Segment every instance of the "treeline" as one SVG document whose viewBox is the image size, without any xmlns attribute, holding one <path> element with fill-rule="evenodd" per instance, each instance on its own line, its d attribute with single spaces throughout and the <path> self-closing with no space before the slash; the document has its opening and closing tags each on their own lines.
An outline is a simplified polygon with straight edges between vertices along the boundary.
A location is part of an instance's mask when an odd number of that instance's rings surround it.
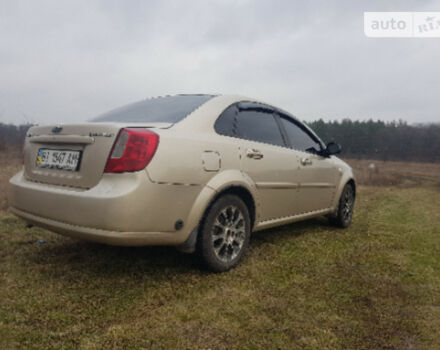
<svg viewBox="0 0 440 350">
<path fill-rule="evenodd" d="M 9 147 L 21 147 L 23 144 L 27 130 L 33 125 L 29 124 L 22 125 L 6 124 L 0 123 L 0 151 L 8 148 Z"/>
<path fill-rule="evenodd" d="M 340 121 L 334 121 L 326 122 L 321 119 L 307 123 L 325 142 L 336 141 L 342 146 L 342 156 L 349 158 L 429 162 L 440 162 L 440 124 L 430 124 L 410 125 L 402 121 L 394 122 L 372 121 L 352 121 L 348 119 Z M 21 147 L 27 131 L 31 125 L 16 125 L 0 123 L 0 150 L 5 150 L 8 146 Z"/>
<path fill-rule="evenodd" d="M 335 141 L 342 146 L 342 156 L 349 158 L 408 161 L 431 162 L 440 162 L 440 124 L 429 124 L 409 125 L 405 122 L 401 121 L 395 122 L 388 122 L 368 120 L 369 121 L 352 121 L 348 119 L 340 121 L 334 121 L 326 122 L 321 119 L 307 124 L 323 139 L 324 142 Z"/>
</svg>

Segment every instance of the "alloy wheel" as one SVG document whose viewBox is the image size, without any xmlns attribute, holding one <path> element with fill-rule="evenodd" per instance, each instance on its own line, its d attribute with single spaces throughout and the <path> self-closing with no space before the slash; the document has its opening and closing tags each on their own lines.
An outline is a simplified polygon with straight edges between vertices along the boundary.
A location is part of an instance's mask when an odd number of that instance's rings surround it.
<svg viewBox="0 0 440 350">
<path fill-rule="evenodd" d="M 221 210 L 214 222 L 212 229 L 212 243 L 215 255 L 220 260 L 224 262 L 229 262 L 235 259 L 239 254 L 242 248 L 246 238 L 244 215 L 237 206 L 230 205 Z"/>
<path fill-rule="evenodd" d="M 344 221 L 349 222 L 351 219 L 353 213 L 354 199 L 354 194 L 353 190 L 351 186 L 347 186 L 347 187 L 343 196 L 342 211 L 342 217 Z"/>
</svg>

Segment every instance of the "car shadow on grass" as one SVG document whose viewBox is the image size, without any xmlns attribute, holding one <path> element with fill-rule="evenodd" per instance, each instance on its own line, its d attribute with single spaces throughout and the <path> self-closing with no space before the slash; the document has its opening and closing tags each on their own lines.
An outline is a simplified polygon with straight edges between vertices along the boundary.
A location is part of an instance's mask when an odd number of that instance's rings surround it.
<svg viewBox="0 0 440 350">
<path fill-rule="evenodd" d="M 42 244 L 33 244 L 28 248 L 29 252 L 24 257 L 23 265 L 45 266 L 40 271 L 49 273 L 53 276 L 58 275 L 62 276 L 68 271 L 70 275 L 75 272 L 103 277 L 114 277 L 120 275 L 160 276 L 164 278 L 168 275 L 181 274 L 203 274 L 208 273 L 200 264 L 195 254 L 186 254 L 178 251 L 173 247 L 158 246 L 148 247 L 119 247 L 80 241 L 45 232 L 46 242 Z M 294 240 L 301 235 L 331 230 L 338 230 L 328 225 L 327 220 L 322 217 L 252 233 L 250 248 L 250 255 L 253 250 L 258 250 L 266 244 L 282 245 L 289 240 Z"/>
<path fill-rule="evenodd" d="M 198 269 L 197 265 L 191 255 L 186 254 L 179 252 L 172 247 L 119 247 L 80 241 L 75 241 L 67 238 L 58 240 L 54 243 L 49 242 L 29 257 L 31 263 L 52 265 L 54 268 L 77 270 L 90 275 L 104 275 L 109 277 L 118 275 L 155 274 L 158 272 L 181 273 L 193 269 Z"/>
</svg>

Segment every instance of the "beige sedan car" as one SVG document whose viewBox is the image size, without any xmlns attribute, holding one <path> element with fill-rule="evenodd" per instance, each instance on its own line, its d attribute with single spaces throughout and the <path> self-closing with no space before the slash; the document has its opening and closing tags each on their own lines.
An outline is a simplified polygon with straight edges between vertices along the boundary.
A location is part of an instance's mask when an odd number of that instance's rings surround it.
<svg viewBox="0 0 440 350">
<path fill-rule="evenodd" d="M 206 266 L 215 271 L 225 271 L 237 265 L 248 248 L 251 232 L 324 215 L 334 224 L 347 228 L 351 221 L 355 196 L 355 183 L 352 170 L 346 163 L 334 156 L 340 149 L 334 142 L 325 146 L 315 133 L 286 111 L 246 97 L 226 95 L 178 95 L 148 99 L 108 112 L 88 123 L 53 126 L 37 126 L 30 129 L 25 139 L 23 169 L 10 180 L 10 203 L 12 212 L 28 222 L 71 237 L 108 244 L 131 246 L 154 245 L 173 245 L 186 252 L 197 252 Z"/>
</svg>

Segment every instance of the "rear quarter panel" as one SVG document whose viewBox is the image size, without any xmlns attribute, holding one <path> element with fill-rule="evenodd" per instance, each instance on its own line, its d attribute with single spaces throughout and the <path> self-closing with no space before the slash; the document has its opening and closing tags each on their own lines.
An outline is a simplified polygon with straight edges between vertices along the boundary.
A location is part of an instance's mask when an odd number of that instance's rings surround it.
<svg viewBox="0 0 440 350">
<path fill-rule="evenodd" d="M 255 185 L 252 180 L 243 173 L 240 169 L 242 153 L 238 140 L 208 132 L 195 132 L 190 135 L 183 135 L 183 131 L 159 130 L 160 136 L 160 144 L 153 160 L 147 167 L 147 172 L 152 182 L 165 186 L 173 187 L 180 186 L 187 187 L 192 195 L 185 198 L 174 198 L 175 201 L 186 201 L 191 208 L 187 220 L 187 226 L 196 227 L 209 204 L 218 193 L 232 186 L 240 186 L 246 188 L 254 198 L 257 213 L 256 217 L 258 220 L 259 202 Z M 219 158 L 219 169 L 215 171 L 211 170 L 206 170 L 203 157 L 204 152 L 215 153 Z"/>
<path fill-rule="evenodd" d="M 202 133 L 193 133 L 190 135 L 182 135 L 182 132 L 175 132 L 169 129 L 159 131 L 160 135 L 160 144 L 153 159 L 147 168 L 149 174 L 152 181 L 163 183 L 174 183 L 188 185 L 205 185 L 217 173 L 229 169 L 240 169 L 240 146 L 235 142 L 225 142 L 224 137 Z M 204 165 L 203 156 L 205 152 L 214 152 L 219 160 L 219 170 L 206 170 Z"/>
</svg>

